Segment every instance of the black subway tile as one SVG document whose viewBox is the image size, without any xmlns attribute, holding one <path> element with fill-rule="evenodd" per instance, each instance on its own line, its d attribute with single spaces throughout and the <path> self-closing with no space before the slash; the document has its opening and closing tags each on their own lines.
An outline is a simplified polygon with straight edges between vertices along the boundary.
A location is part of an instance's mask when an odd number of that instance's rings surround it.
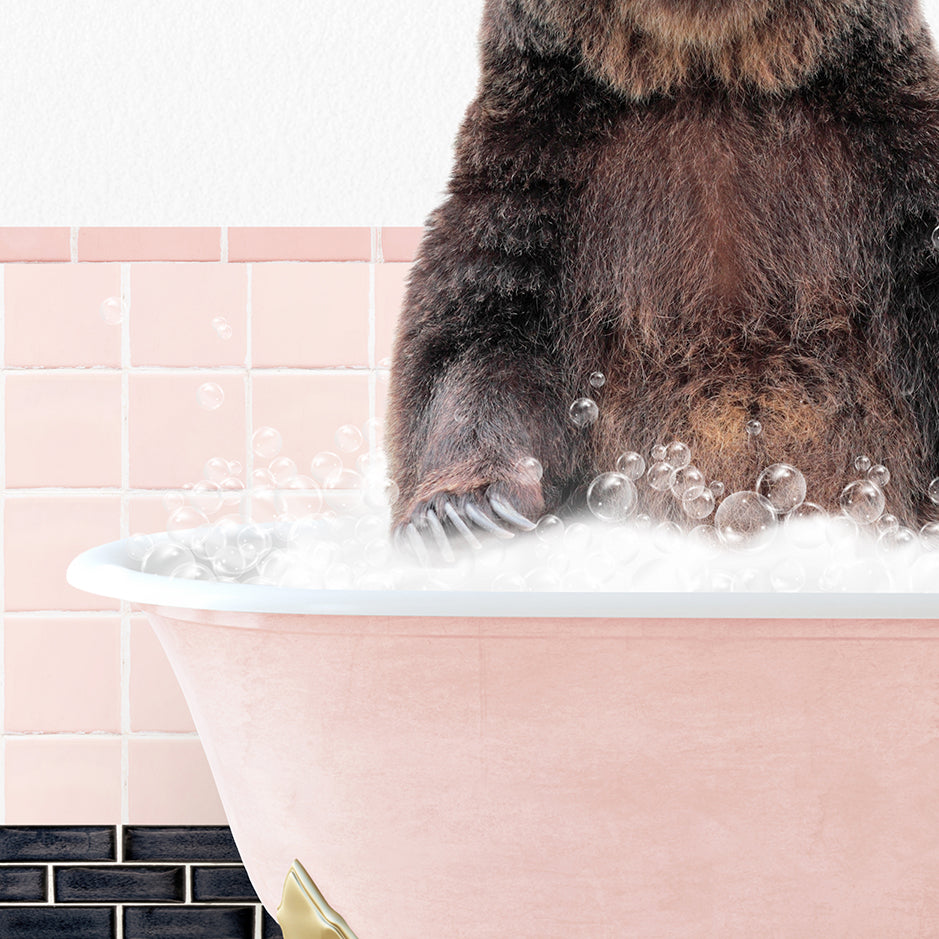
<svg viewBox="0 0 939 939">
<path fill-rule="evenodd" d="M 254 939 L 254 908 L 192 907 L 132 907 L 124 907 L 124 939 Z"/>
<path fill-rule="evenodd" d="M 192 901 L 201 902 L 222 900 L 252 902 L 257 903 L 258 899 L 246 872 L 243 867 L 192 867 Z"/>
<path fill-rule="evenodd" d="M 181 867 L 134 867 L 123 864 L 105 868 L 79 867 L 54 869 L 54 899 L 56 903 L 93 902 L 183 902 L 185 898 L 185 869 Z"/>
<path fill-rule="evenodd" d="M 47 872 L 45 867 L 6 867 L 0 866 L 0 902 L 44 902 L 47 897 Z"/>
<path fill-rule="evenodd" d="M 113 826 L 0 826 L 0 861 L 108 861 L 116 859 L 115 850 L 116 845 L 115 830 Z"/>
<path fill-rule="evenodd" d="M 204 826 L 194 827 L 172 826 L 125 826 L 124 831 L 124 860 L 131 861 L 216 862 L 229 862 L 240 863 L 241 859 L 227 826 Z"/>
<path fill-rule="evenodd" d="M 278 923 L 266 910 L 262 910 L 262 939 L 283 939 L 283 933 Z"/>
<path fill-rule="evenodd" d="M 0 908 L 0 935 L 5 939 L 113 939 L 115 920 L 113 908 L 67 908 L 47 906 L 43 907 L 24 907 Z"/>
</svg>

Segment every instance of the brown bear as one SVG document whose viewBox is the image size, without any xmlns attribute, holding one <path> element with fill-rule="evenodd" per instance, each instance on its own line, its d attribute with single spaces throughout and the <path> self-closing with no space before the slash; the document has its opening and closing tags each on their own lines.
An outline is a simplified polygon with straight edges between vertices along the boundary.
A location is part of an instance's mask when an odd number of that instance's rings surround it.
<svg viewBox="0 0 939 939">
<path fill-rule="evenodd" d="M 811 499 L 834 509 L 861 453 L 888 465 L 887 509 L 910 525 L 927 514 L 926 488 L 939 471 L 939 255 L 932 239 L 939 209 L 939 61 L 917 0 L 487 0 L 480 35 L 482 78 L 460 129 L 447 200 L 431 214 L 408 284 L 393 356 L 388 435 L 390 466 L 399 490 L 392 521 L 431 533 L 526 528 L 545 511 L 555 511 L 586 479 L 613 468 L 619 453 L 680 439 L 708 478 L 723 480 L 727 492 L 752 488 L 761 468 L 778 461 L 803 470 Z M 579 428 L 569 416 L 571 402 L 592 392 L 600 408 L 596 422 Z M 518 463 L 529 455 L 544 465 L 540 482 Z M 594 371 L 607 378 L 595 393 L 588 382 Z M 760 421 L 763 433 L 747 433 L 750 421 Z"/>
</svg>

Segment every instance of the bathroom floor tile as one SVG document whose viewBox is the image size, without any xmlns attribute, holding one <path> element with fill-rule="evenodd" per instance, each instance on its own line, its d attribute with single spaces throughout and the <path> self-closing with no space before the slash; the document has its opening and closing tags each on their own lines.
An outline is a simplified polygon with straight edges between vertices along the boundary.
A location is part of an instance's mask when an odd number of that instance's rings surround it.
<svg viewBox="0 0 939 939">
<path fill-rule="evenodd" d="M 9 264 L 4 269 L 5 323 L 5 365 L 10 366 L 119 366 L 121 361 L 121 327 L 107 324 L 101 316 L 100 307 L 104 300 L 121 295 L 120 266 L 115 264 L 89 265 L 61 264 Z"/>
<path fill-rule="evenodd" d="M 245 364 L 247 309 L 247 271 L 245 265 L 194 263 L 134 264 L 131 273 L 131 308 L 129 317 L 131 360 L 134 366 L 212 366 Z M 230 338 L 223 338 L 212 323 L 218 317 L 225 318 L 231 330 Z"/>
<path fill-rule="evenodd" d="M 119 866 L 103 867 L 56 867 L 53 872 L 54 882 L 54 900 L 58 903 L 91 903 L 108 902 L 117 903 L 140 902 L 184 902 L 186 893 L 185 876 L 185 867 L 134 866 L 123 864 Z"/>
<path fill-rule="evenodd" d="M 177 909 L 162 907 L 132 907 L 124 907 L 124 939 L 155 939 L 160 936 L 175 939 L 254 939 L 254 910 L 250 908 L 232 909 L 216 907 L 188 907 Z"/>
<path fill-rule="evenodd" d="M 121 813 L 121 740 L 116 738 L 87 737 L 79 739 L 41 736 L 7 736 L 5 747 L 6 820 L 12 824 L 56 825 L 119 822 Z"/>
<path fill-rule="evenodd" d="M 116 860 L 115 830 L 113 826 L 51 826 L 5 825 L 0 827 L 0 862 L 55 861 L 107 861 Z"/>
<path fill-rule="evenodd" d="M 119 617 L 25 617 L 8 614 L 5 620 L 4 659 L 5 731 L 81 732 L 102 731 L 119 732 L 121 723 L 121 626 Z"/>
<path fill-rule="evenodd" d="M 0 869 L 0 902 L 44 902 L 47 897 L 47 869 L 43 867 L 5 867 Z"/>
<path fill-rule="evenodd" d="M 123 832 L 123 858 L 130 861 L 158 861 L 204 863 L 240 863 L 241 859 L 229 829 L 226 825 L 194 825 L 187 826 L 141 825 L 124 825 Z"/>
<path fill-rule="evenodd" d="M 5 939 L 113 939 L 115 924 L 115 909 L 108 908 L 12 907 L 0 909 L 0 935 Z"/>
<path fill-rule="evenodd" d="M 257 367 L 338 367 L 367 365 L 368 351 L 369 269 L 367 264 L 333 263 L 301 264 L 274 264 L 256 265 L 253 269 L 252 294 L 252 362 Z"/>
<path fill-rule="evenodd" d="M 6 419 L 6 481 L 8 487 L 94 487 L 119 486 L 121 481 L 121 375 L 16 372 L 6 375 L 5 415 Z"/>
</svg>

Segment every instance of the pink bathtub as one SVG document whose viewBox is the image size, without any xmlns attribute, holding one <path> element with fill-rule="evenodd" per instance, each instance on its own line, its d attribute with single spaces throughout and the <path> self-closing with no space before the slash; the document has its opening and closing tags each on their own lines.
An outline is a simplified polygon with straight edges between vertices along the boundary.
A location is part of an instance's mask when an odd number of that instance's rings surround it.
<svg viewBox="0 0 939 939">
<path fill-rule="evenodd" d="M 274 913 L 291 863 L 297 857 L 356 939 L 625 939 L 629 937 L 935 937 L 939 925 L 939 595 L 505 594 L 330 592 L 174 581 L 128 570 L 118 543 L 86 552 L 69 568 L 72 585 L 142 605 L 166 648 L 189 703 L 245 864 L 264 905 Z"/>
</svg>

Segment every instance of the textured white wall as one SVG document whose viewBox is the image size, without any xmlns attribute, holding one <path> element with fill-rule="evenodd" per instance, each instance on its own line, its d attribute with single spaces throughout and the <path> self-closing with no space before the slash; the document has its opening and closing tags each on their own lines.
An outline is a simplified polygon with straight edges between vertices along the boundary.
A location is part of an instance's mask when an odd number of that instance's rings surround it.
<svg viewBox="0 0 939 939">
<path fill-rule="evenodd" d="M 453 138 L 477 82 L 476 43 L 482 0 L 72 0 L 67 3 L 0 0 L 0 225 L 52 224 L 419 225 L 439 201 L 450 170 Z M 923 0 L 932 24 L 939 27 L 939 0 Z"/>
</svg>

